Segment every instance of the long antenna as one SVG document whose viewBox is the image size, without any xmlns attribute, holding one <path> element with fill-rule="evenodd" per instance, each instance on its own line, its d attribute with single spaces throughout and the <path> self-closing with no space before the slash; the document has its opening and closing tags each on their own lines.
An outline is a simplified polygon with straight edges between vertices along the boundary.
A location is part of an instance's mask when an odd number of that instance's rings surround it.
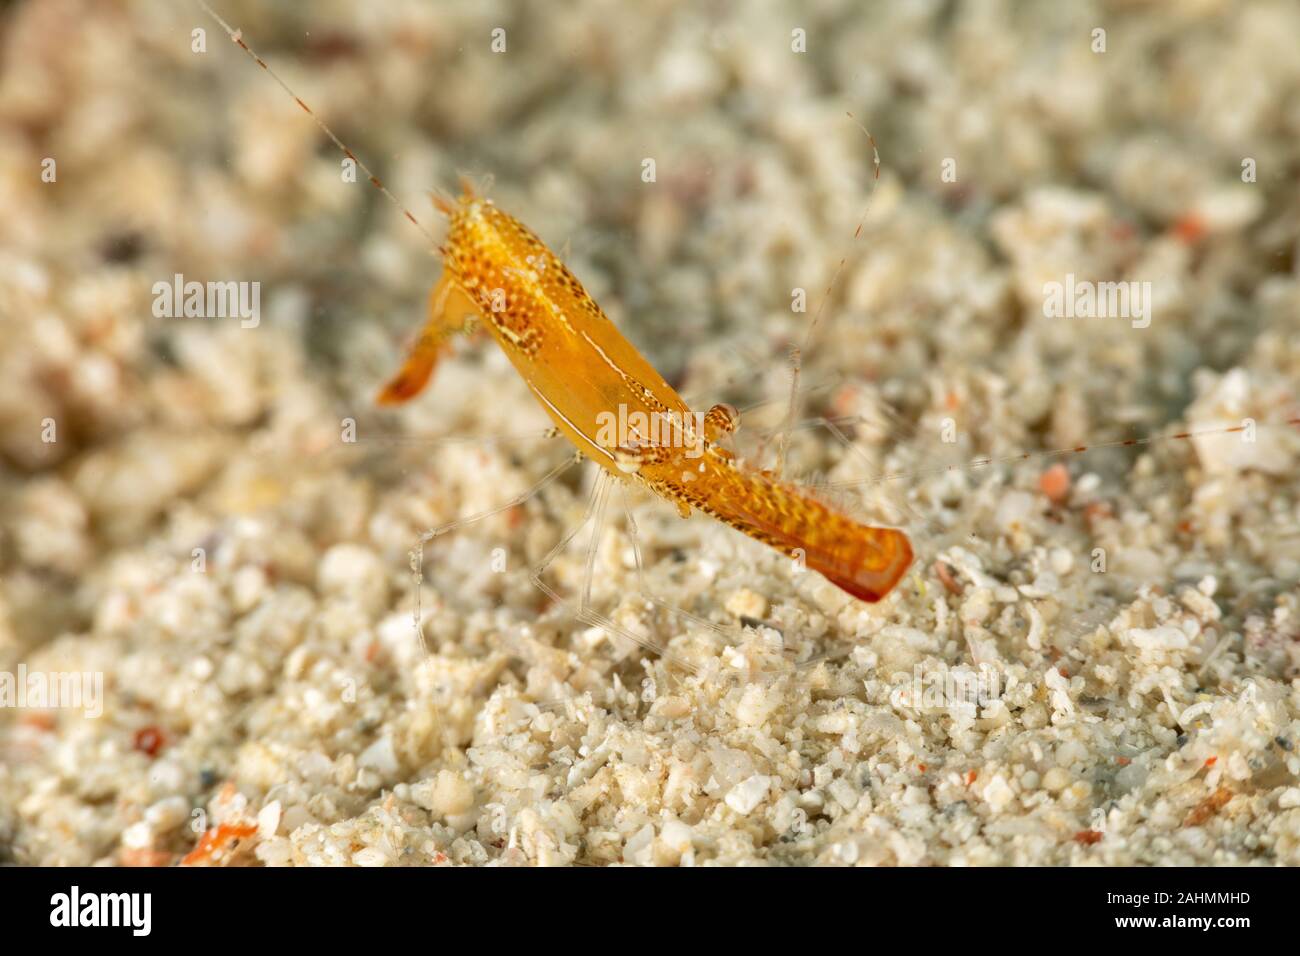
<svg viewBox="0 0 1300 956">
<path fill-rule="evenodd" d="M 225 20 L 204 0 L 196 0 L 199 6 L 220 25 L 234 43 L 238 46 L 260 67 L 272 77 L 275 81 L 316 124 L 343 154 L 357 165 L 369 178 L 370 183 L 376 188 L 436 247 L 437 241 L 434 237 L 380 180 L 372 171 L 293 90 L 242 38 L 242 31 L 235 29 Z"/>
<path fill-rule="evenodd" d="M 1300 415 L 1277 420 L 1238 425 L 1210 427 L 1099 442 L 1062 448 L 1048 449 L 993 456 L 985 456 L 950 465 L 887 473 L 868 478 L 830 482 L 827 487 L 838 488 L 894 482 L 932 476 L 955 471 L 970 471 L 981 468 L 1034 460 L 1065 458 L 1101 449 L 1142 447 L 1204 438 L 1246 433 L 1252 428 L 1259 430 L 1282 429 L 1300 426 Z"/>
<path fill-rule="evenodd" d="M 778 476 L 783 473 L 786 453 L 790 435 L 799 416 L 802 394 L 800 388 L 803 359 L 812 347 L 814 336 L 833 291 L 846 264 L 848 253 L 844 253 L 840 258 L 800 343 L 791 350 L 791 384 L 787 415 L 777 443 L 775 471 Z M 879 151 L 873 136 L 851 112 L 846 114 L 866 137 L 872 149 L 873 171 L 873 181 L 864 209 L 853 236 L 854 241 L 858 240 L 861 236 L 880 182 L 881 161 Z"/>
</svg>

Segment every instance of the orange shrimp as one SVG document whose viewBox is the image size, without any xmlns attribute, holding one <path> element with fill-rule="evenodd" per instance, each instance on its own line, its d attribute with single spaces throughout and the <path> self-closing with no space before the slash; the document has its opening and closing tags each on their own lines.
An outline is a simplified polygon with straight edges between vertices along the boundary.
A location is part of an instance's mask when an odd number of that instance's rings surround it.
<svg viewBox="0 0 1300 956">
<path fill-rule="evenodd" d="M 400 371 L 378 394 L 380 404 L 393 405 L 410 400 L 427 385 L 451 335 L 465 327 L 465 317 L 477 317 L 485 324 L 557 428 L 583 454 L 619 478 L 632 478 L 677 506 L 683 517 L 698 509 L 812 569 L 854 597 L 873 603 L 890 593 L 914 559 L 910 539 L 900 530 L 863 524 L 840 513 L 793 484 L 743 465 L 718 442 L 736 428 L 739 416 L 730 406 L 716 405 L 706 414 L 692 413 L 684 401 L 611 322 L 559 258 L 526 226 L 463 184 L 459 201 L 435 197 L 435 205 L 450 221 L 450 231 L 441 249 L 445 271 L 430 295 L 428 319 Z M 366 166 L 214 10 L 198 1 L 239 47 L 267 72 L 414 225 L 433 238 Z"/>
<path fill-rule="evenodd" d="M 448 336 L 463 327 L 466 314 L 476 316 L 485 324 L 559 431 L 583 454 L 620 478 L 631 477 L 678 507 L 683 516 L 698 510 L 805 564 L 853 596 L 872 603 L 881 599 L 898 583 L 912 561 L 912 548 L 903 531 L 856 522 L 789 483 L 744 466 L 718 441 L 737 427 L 739 415 L 728 405 L 715 405 L 705 414 L 695 414 L 603 313 L 569 269 L 521 222 L 467 188 L 457 203 L 438 200 L 438 207 L 450 220 L 450 230 L 443 248 L 444 274 L 430 296 L 430 318 L 400 371 L 380 392 L 378 402 L 391 405 L 410 400 L 427 385 Z"/>
</svg>

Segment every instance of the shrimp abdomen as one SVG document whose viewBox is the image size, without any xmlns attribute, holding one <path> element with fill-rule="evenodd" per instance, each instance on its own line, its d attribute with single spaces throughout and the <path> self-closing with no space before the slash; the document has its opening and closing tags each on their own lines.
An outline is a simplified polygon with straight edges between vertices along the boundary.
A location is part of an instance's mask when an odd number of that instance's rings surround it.
<svg viewBox="0 0 1300 956">
<path fill-rule="evenodd" d="M 818 572 L 844 591 L 864 601 L 875 602 L 887 595 L 905 574 L 914 557 L 909 538 L 900 530 L 863 524 L 839 512 L 799 487 L 710 454 L 687 469 L 676 463 L 664 467 L 648 482 L 664 497 L 679 499 L 802 563 L 807 568 Z"/>
</svg>

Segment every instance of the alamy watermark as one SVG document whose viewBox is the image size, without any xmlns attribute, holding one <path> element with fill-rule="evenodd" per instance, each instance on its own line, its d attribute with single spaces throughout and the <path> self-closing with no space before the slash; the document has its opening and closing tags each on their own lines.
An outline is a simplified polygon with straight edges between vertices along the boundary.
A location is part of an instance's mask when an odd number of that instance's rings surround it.
<svg viewBox="0 0 1300 956">
<path fill-rule="evenodd" d="M 260 323 L 260 281 L 209 281 L 205 283 L 185 280 L 182 274 L 176 273 L 171 281 L 163 280 L 154 283 L 151 290 L 154 296 L 152 311 L 155 318 L 239 318 L 241 328 L 256 328 Z"/>
<path fill-rule="evenodd" d="M 1130 320 L 1132 329 L 1145 329 L 1151 324 L 1152 284 L 1148 281 L 1093 282 L 1088 280 L 1076 280 L 1074 273 L 1067 273 L 1064 282 L 1051 281 L 1044 284 L 1043 315 L 1050 318 L 1125 318 Z"/>
<path fill-rule="evenodd" d="M 646 412 L 639 410 L 629 410 L 626 404 L 620 402 L 617 412 L 601 411 L 597 416 L 596 443 L 605 449 L 634 449 L 648 447 L 683 448 L 685 458 L 700 458 L 704 453 L 704 412 Z"/>
<path fill-rule="evenodd" d="M 891 704 L 896 708 L 904 708 L 932 712 L 967 710 L 972 711 L 1001 698 L 1001 682 L 998 670 L 985 663 L 977 669 L 967 667 L 951 668 L 946 666 L 924 667 L 918 664 L 914 667 L 910 678 L 904 673 L 894 675 L 894 686 L 890 695 Z"/>
<path fill-rule="evenodd" d="M 116 927 L 129 928 L 135 937 L 150 936 L 152 895 L 148 892 L 107 892 L 81 891 L 79 886 L 74 884 L 67 893 L 55 893 L 50 899 L 51 910 L 49 920 L 52 927 Z"/>
<path fill-rule="evenodd" d="M 65 672 L 33 670 L 29 671 L 25 663 L 19 663 L 16 672 L 0 671 L 0 707 L 43 709 L 82 709 L 86 718 L 99 718 L 103 712 L 103 694 L 104 676 L 102 672 Z"/>
</svg>

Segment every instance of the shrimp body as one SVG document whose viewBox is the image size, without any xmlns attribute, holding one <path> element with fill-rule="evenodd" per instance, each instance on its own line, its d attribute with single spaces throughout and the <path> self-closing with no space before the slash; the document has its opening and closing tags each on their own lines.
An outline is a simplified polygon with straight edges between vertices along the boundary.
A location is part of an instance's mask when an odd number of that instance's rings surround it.
<svg viewBox="0 0 1300 956">
<path fill-rule="evenodd" d="M 860 600 L 877 601 L 893 588 L 913 560 L 908 537 L 898 530 L 863 525 L 839 513 L 794 485 L 740 465 L 716 440 L 735 426 L 719 405 L 707 415 L 692 413 L 687 404 L 611 322 L 570 271 L 529 228 L 491 203 L 468 192 L 456 203 L 440 203 L 451 224 L 443 249 L 444 275 L 431 296 L 431 319 L 401 370 L 379 395 L 381 404 L 408 400 L 426 384 L 447 336 L 470 312 L 484 323 L 556 426 L 582 453 L 619 477 L 632 477 L 688 515 L 695 508 L 800 561 Z"/>
</svg>

